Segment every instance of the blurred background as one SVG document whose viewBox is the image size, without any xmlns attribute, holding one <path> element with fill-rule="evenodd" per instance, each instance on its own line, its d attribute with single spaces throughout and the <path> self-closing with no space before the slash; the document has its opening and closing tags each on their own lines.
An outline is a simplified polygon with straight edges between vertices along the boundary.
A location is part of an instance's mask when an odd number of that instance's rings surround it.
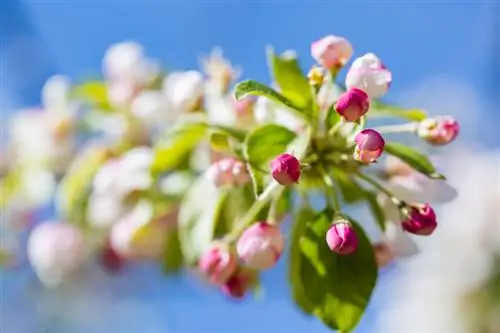
<svg viewBox="0 0 500 333">
<path fill-rule="evenodd" d="M 94 77 L 100 73 L 104 52 L 111 44 L 127 40 L 135 40 L 143 45 L 149 56 L 159 59 L 168 68 L 187 70 L 199 68 L 199 55 L 209 53 L 214 46 L 220 46 L 231 62 L 244 68 L 242 77 L 269 82 L 264 50 L 267 45 L 273 45 L 279 52 L 295 48 L 305 69 L 312 65 L 309 49 L 311 42 L 327 34 L 346 36 L 354 46 L 356 57 L 368 52 L 375 52 L 393 72 L 393 82 L 387 100 L 405 105 L 427 109 L 430 114 L 452 114 L 462 124 L 462 133 L 455 147 L 474 147 L 474 152 L 495 149 L 500 143 L 497 127 L 500 122 L 500 114 L 497 109 L 500 93 L 499 37 L 500 25 L 500 5 L 494 1 L 281 1 L 167 1 L 57 1 L 1 0 L 0 5 L 0 103 L 3 139 L 10 114 L 19 109 L 40 105 L 40 89 L 49 76 L 61 73 L 76 81 Z M 110 278 L 96 270 L 84 278 L 80 288 L 56 294 L 45 291 L 30 270 L 24 267 L 1 272 L 0 299 L 0 332 L 5 333 L 109 333 L 162 332 L 181 333 L 328 332 L 321 323 L 300 314 L 292 305 L 286 284 L 285 259 L 277 267 L 264 275 L 265 294 L 263 299 L 237 304 L 226 300 L 215 291 L 205 289 L 190 277 L 166 278 L 159 268 L 146 265 L 128 270 L 122 275 Z M 408 286 L 406 263 L 397 262 L 384 270 L 367 314 L 357 332 L 373 332 L 381 329 L 380 321 L 391 322 L 394 290 L 403 282 Z M 437 333 L 458 332 L 449 326 L 431 326 L 411 329 L 393 324 L 393 332 Z M 466 163 L 460 148 L 456 148 L 452 181 L 461 179 L 463 170 L 475 167 Z M 40 216 L 50 217 L 50 209 L 39 212 Z M 439 273 L 430 276 L 437 281 Z M 476 190 L 471 184 L 470 194 Z M 475 168 L 480 173 L 487 169 Z"/>
</svg>

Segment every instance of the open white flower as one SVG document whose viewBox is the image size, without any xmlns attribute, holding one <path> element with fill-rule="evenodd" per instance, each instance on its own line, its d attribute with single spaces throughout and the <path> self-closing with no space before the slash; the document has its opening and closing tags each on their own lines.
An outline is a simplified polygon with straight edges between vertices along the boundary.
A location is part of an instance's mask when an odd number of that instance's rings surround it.
<svg viewBox="0 0 500 333">
<path fill-rule="evenodd" d="M 204 92 L 204 81 L 203 76 L 199 71 L 190 70 L 190 71 L 170 73 L 164 80 L 163 85 L 163 91 L 175 113 L 194 111 L 197 105 L 200 101 Z"/>
<path fill-rule="evenodd" d="M 33 229 L 28 242 L 28 258 L 37 275 L 42 283 L 49 287 L 55 287 L 74 274 L 80 269 L 86 259 L 85 243 L 84 238 L 79 229 L 69 224 L 54 222 L 45 222 Z"/>
</svg>

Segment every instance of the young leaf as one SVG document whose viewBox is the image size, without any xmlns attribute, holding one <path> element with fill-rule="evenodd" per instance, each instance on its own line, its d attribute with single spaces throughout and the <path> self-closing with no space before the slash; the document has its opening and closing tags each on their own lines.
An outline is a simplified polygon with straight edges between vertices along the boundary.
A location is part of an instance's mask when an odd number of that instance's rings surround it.
<svg viewBox="0 0 500 333">
<path fill-rule="evenodd" d="M 331 129 L 334 126 L 341 120 L 341 116 L 337 113 L 333 105 L 328 109 L 328 112 L 325 121 L 325 126 L 327 130 Z"/>
<path fill-rule="evenodd" d="M 417 171 L 423 174 L 432 179 L 438 179 L 445 180 L 445 177 L 441 174 L 437 173 L 435 168 L 427 156 L 420 152 L 412 148 L 402 144 L 391 142 L 387 142 L 384 148 L 384 151 L 400 159 L 409 165 Z"/>
<path fill-rule="evenodd" d="M 169 230 L 171 231 L 167 234 L 166 247 L 163 256 L 163 269 L 166 274 L 176 273 L 182 268 L 183 262 L 183 258 L 179 236 L 179 229 Z"/>
<path fill-rule="evenodd" d="M 282 94 L 296 105 L 302 109 L 309 109 L 313 98 L 311 94 L 311 89 L 307 78 L 303 73 L 298 62 L 298 59 L 293 54 L 287 55 L 286 53 L 281 55 L 276 55 L 272 47 L 269 47 L 267 51 L 268 62 L 272 78 L 278 85 Z"/>
<path fill-rule="evenodd" d="M 70 93 L 71 97 L 78 100 L 81 100 L 90 104 L 93 106 L 98 108 L 103 111 L 112 111 L 113 109 L 109 103 L 108 94 L 108 88 L 105 82 L 97 81 L 90 81 L 81 84 L 74 87 Z"/>
<path fill-rule="evenodd" d="M 294 302 L 307 314 L 312 314 L 314 310 L 314 306 L 310 304 L 306 294 L 304 290 L 304 286 L 301 279 L 303 267 L 302 266 L 302 258 L 303 254 L 301 253 L 300 242 L 308 223 L 314 219 L 317 214 L 312 208 L 305 207 L 294 214 L 296 217 L 292 227 L 290 239 L 290 252 L 288 274 L 288 278 Z"/>
<path fill-rule="evenodd" d="M 406 119 L 412 121 L 421 121 L 427 118 L 428 116 L 425 111 L 418 109 L 409 109 L 403 108 L 375 100 L 370 103 L 370 111 L 367 115 L 370 117 L 397 117 Z"/>
<path fill-rule="evenodd" d="M 332 210 L 327 209 L 308 222 L 300 237 L 298 237 L 301 251 L 300 262 L 300 279 L 295 283 L 302 283 L 308 303 L 314 309 L 313 314 L 323 321 L 329 327 L 344 333 L 352 331 L 361 318 L 368 304 L 377 279 L 377 267 L 372 246 L 369 240 L 357 223 L 351 220 L 359 240 L 358 248 L 354 253 L 344 256 L 332 252 L 328 247 L 325 240 L 325 235 L 331 224 L 334 214 Z"/>
<path fill-rule="evenodd" d="M 385 224 L 386 220 L 385 213 L 381 207 L 380 206 L 377 200 L 377 193 L 366 191 L 366 199 L 370 210 L 375 220 L 375 221 L 382 231 L 385 231 Z"/>
<path fill-rule="evenodd" d="M 186 158 L 205 136 L 207 132 L 207 127 L 205 124 L 195 123 L 190 124 L 185 124 L 183 127 L 174 129 L 168 133 L 166 137 L 155 150 L 155 157 L 151 168 L 154 173 L 168 172 L 177 167 Z"/>
<path fill-rule="evenodd" d="M 216 229 L 222 215 L 224 204 L 227 197 L 227 192 L 222 191 L 214 186 L 213 184 L 203 173 L 193 184 L 186 194 L 180 205 L 179 216 L 179 235 L 182 252 L 188 264 L 195 264 L 201 255 L 210 245 L 214 237 Z"/>
<path fill-rule="evenodd" d="M 249 95 L 263 96 L 282 104 L 286 106 L 295 111 L 295 114 L 303 118 L 307 119 L 305 111 L 301 108 L 288 99 L 283 95 L 271 88 L 265 85 L 255 81 L 251 80 L 243 81 L 236 85 L 234 95 L 237 100 L 240 100 L 244 98 Z"/>
<path fill-rule="evenodd" d="M 287 148 L 296 137 L 295 133 L 284 127 L 273 124 L 268 124 L 257 128 L 248 135 L 245 143 L 244 154 L 247 160 L 255 191 L 255 195 L 257 196 L 262 192 L 264 178 L 265 174 L 260 170 L 268 170 L 271 160 L 278 155 L 282 153 L 287 152 Z"/>
<path fill-rule="evenodd" d="M 213 149 L 217 151 L 226 151 L 230 149 L 230 144 L 228 135 L 224 133 L 220 132 L 212 132 L 210 135 L 210 143 Z"/>
</svg>

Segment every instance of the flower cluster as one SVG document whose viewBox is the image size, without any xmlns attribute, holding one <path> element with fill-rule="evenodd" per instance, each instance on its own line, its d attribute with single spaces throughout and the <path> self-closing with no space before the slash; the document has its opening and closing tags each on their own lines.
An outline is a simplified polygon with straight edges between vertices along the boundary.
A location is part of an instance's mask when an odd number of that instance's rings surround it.
<svg viewBox="0 0 500 333">
<path fill-rule="evenodd" d="M 109 273 L 119 273 L 123 267 L 145 260 L 162 263 L 166 273 L 176 273 L 184 266 L 197 267 L 203 278 L 230 298 L 241 299 L 258 289 L 260 273 L 274 267 L 288 247 L 290 254 L 290 283 L 294 299 L 303 311 L 315 315 L 329 327 L 345 332 L 352 330 L 361 318 L 377 279 L 377 267 L 385 266 L 395 258 L 416 253 L 416 246 L 408 235 L 429 236 L 437 229 L 437 217 L 427 198 L 414 194 L 428 192 L 434 194 L 443 190 L 431 184 L 447 184 L 430 159 L 423 152 L 388 139 L 387 133 L 411 133 L 431 145 L 442 146 L 454 140 L 459 132 L 458 123 L 450 117 L 429 118 L 423 110 L 409 110 L 381 102 L 392 84 L 392 73 L 374 53 L 368 53 L 354 60 L 347 70 L 345 87 L 336 82 L 337 76 L 350 62 L 355 51 L 347 39 L 331 35 L 311 43 L 311 55 L 317 63 L 306 74 L 302 71 L 296 53 L 290 50 L 279 55 L 271 49 L 267 51 L 273 85 L 269 86 L 252 80 L 246 80 L 232 86 L 240 74 L 216 49 L 201 62 L 202 70 L 164 72 L 157 61 L 148 57 L 142 47 L 133 41 L 113 45 L 103 57 L 103 80 L 71 84 L 61 77 L 51 78 L 45 88 L 44 111 L 22 112 L 13 123 L 7 163 L 3 164 L 2 192 L 8 196 L 1 209 L 16 213 L 8 224 L 12 228 L 21 212 L 32 211 L 51 198 L 55 199 L 59 222 L 38 224 L 31 233 L 28 256 L 43 284 L 57 286 L 96 259 Z M 372 242 L 362 227 L 349 213 L 349 204 L 365 203 L 373 213 L 373 220 L 384 235 L 382 242 Z M 405 123 L 379 127 L 366 127 L 377 117 L 401 118 Z M 46 195 L 40 200 L 26 200 L 29 188 Z M 291 235 L 286 237 L 280 226 L 291 219 Z M 323 198 L 324 209 L 315 209 L 309 202 Z M 374 168 L 387 155 L 386 168 Z"/>
</svg>

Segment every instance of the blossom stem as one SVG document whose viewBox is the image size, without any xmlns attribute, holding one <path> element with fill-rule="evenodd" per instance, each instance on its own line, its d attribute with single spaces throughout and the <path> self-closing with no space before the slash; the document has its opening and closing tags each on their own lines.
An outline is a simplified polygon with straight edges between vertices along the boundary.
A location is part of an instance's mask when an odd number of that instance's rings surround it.
<svg viewBox="0 0 500 333">
<path fill-rule="evenodd" d="M 321 162 L 318 166 L 324 182 L 326 186 L 325 190 L 327 199 L 327 204 L 328 206 L 333 205 L 333 207 L 332 207 L 336 212 L 340 212 L 340 202 L 334 181 L 322 163 Z"/>
<path fill-rule="evenodd" d="M 357 177 L 363 180 L 379 190 L 381 192 L 388 196 L 395 205 L 399 206 L 403 205 L 403 202 L 397 198 L 394 194 L 379 183 L 370 177 L 358 171 L 354 173 Z"/>
<path fill-rule="evenodd" d="M 226 240 L 229 242 L 234 241 L 238 238 L 241 234 L 250 224 L 255 222 L 255 218 L 264 207 L 271 199 L 278 189 L 283 188 L 278 182 L 272 181 L 262 193 L 260 194 L 251 207 L 241 219 L 232 233 L 228 235 Z"/>
<path fill-rule="evenodd" d="M 340 118 L 338 122 L 328 131 L 328 136 L 334 136 L 339 129 L 345 124 L 345 122 L 344 118 Z"/>
<path fill-rule="evenodd" d="M 373 129 L 382 134 L 387 133 L 399 133 L 410 132 L 414 132 L 416 131 L 418 126 L 418 122 L 411 122 L 413 123 L 409 123 L 400 125 L 392 125 L 377 127 Z"/>
</svg>

